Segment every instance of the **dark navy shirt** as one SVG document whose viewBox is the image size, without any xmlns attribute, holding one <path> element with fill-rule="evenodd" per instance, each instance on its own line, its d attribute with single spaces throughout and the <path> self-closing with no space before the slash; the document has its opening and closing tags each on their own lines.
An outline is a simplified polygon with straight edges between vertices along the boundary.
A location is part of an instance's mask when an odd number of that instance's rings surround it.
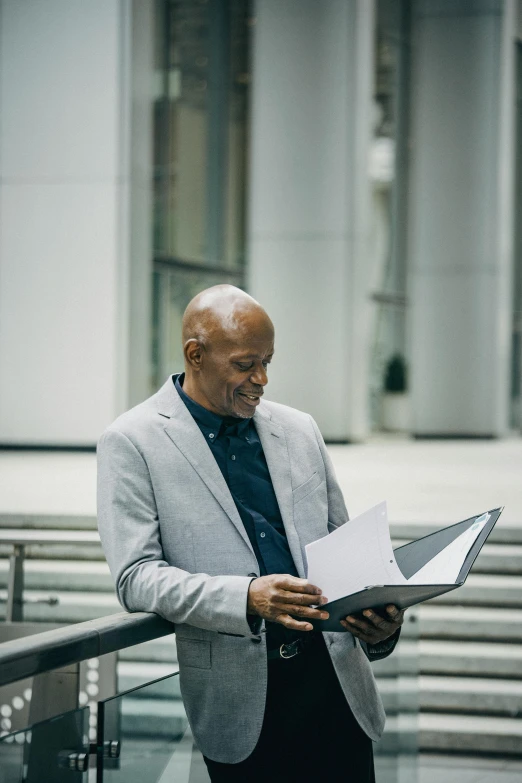
<svg viewBox="0 0 522 783">
<path fill-rule="evenodd" d="M 189 397 L 182 389 L 183 374 L 176 381 L 176 388 L 189 411 L 198 425 L 208 444 L 228 486 L 258 561 L 260 575 L 285 574 L 298 575 L 291 553 L 268 467 L 261 443 L 252 419 L 222 417 L 204 408 Z"/>
<path fill-rule="evenodd" d="M 177 391 L 205 438 L 228 486 L 258 561 L 260 576 L 271 574 L 287 574 L 299 576 L 290 550 L 284 526 L 265 456 L 253 420 L 230 417 L 222 417 L 204 408 L 189 397 L 182 388 L 184 373 L 174 381 Z M 304 633 L 290 630 L 279 624 L 267 622 L 267 645 L 273 647 L 292 641 Z"/>
</svg>

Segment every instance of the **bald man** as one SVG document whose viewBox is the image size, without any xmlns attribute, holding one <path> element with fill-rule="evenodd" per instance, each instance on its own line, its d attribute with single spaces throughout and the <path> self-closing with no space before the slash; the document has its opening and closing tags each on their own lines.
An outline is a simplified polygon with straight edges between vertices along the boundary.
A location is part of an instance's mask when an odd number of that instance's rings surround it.
<svg viewBox="0 0 522 783">
<path fill-rule="evenodd" d="M 348 515 L 324 442 L 313 419 L 305 413 L 262 399 L 274 353 L 274 326 L 259 303 L 237 288 L 226 285 L 204 290 L 187 306 L 182 327 L 185 373 L 170 376 L 155 395 L 118 418 L 103 434 L 98 444 L 98 517 L 100 534 L 120 602 L 127 611 L 152 611 L 175 623 L 181 690 L 194 737 L 203 754 L 212 781 L 304 783 L 316 780 L 374 782 L 372 743 L 383 732 L 384 714 L 369 662 L 393 651 L 403 615 L 391 606 L 385 619 L 368 610 L 365 618 L 347 617 L 337 633 L 316 633 L 310 621 L 328 617 L 322 607 L 329 598 L 306 580 L 305 546 L 348 521 Z"/>
</svg>

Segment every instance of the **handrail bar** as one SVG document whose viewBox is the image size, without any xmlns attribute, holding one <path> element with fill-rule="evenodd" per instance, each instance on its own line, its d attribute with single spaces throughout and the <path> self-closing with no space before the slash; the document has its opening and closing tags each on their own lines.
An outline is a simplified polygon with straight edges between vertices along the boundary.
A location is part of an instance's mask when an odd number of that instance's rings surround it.
<svg viewBox="0 0 522 783">
<path fill-rule="evenodd" d="M 5 642 L 0 644 L 0 686 L 99 656 L 174 633 L 174 625 L 155 613 L 139 612 L 133 613 L 121 612 L 112 615 L 44 632 Z"/>
<path fill-rule="evenodd" d="M 5 619 L 10 622 L 23 620 L 24 562 L 27 546 L 55 546 L 72 544 L 77 545 L 90 544 L 100 545 L 100 539 L 97 531 L 44 530 L 20 529 L 13 529 L 0 532 L 0 546 L 8 545 L 12 547 L 11 553 L 9 557 L 10 563 L 7 591 L 7 598 Z"/>
<path fill-rule="evenodd" d="M 75 544 L 81 545 L 96 544 L 100 544 L 100 538 L 98 532 L 94 530 L 69 531 L 63 530 L 45 530 L 9 529 L 0 532 L 0 545 L 12 545 L 16 546 L 37 545 L 52 545 Z"/>
</svg>

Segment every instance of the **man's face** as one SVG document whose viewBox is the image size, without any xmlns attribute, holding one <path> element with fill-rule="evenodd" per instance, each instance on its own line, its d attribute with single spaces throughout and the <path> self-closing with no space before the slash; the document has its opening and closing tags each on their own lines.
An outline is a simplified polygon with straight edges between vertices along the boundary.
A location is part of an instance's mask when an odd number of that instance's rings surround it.
<svg viewBox="0 0 522 783">
<path fill-rule="evenodd" d="M 215 337 L 203 352 L 200 370 L 194 378 L 199 394 L 203 396 L 207 403 L 205 407 L 222 416 L 249 418 L 253 416 L 268 380 L 267 369 L 274 352 L 274 333 L 271 323 L 258 319 L 256 323 L 247 325 L 228 334 Z"/>
</svg>

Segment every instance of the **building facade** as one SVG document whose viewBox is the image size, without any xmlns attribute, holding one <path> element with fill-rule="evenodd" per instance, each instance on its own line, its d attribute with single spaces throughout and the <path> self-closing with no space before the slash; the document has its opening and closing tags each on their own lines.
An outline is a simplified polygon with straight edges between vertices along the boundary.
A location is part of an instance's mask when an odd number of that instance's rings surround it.
<svg viewBox="0 0 522 783">
<path fill-rule="evenodd" d="M 420 437 L 503 437 L 520 426 L 522 329 L 522 171 L 522 3 L 515 0 L 117 0 L 0 0 L 0 446 L 92 448 L 102 430 L 122 411 L 146 397 L 183 364 L 179 324 L 185 305 L 198 290 L 223 281 L 242 286 L 264 304 L 276 325 L 276 351 L 266 396 L 311 412 L 329 441 L 359 441 L 382 425 L 383 383 L 393 357 L 407 370 L 401 386 L 408 432 Z"/>
</svg>

